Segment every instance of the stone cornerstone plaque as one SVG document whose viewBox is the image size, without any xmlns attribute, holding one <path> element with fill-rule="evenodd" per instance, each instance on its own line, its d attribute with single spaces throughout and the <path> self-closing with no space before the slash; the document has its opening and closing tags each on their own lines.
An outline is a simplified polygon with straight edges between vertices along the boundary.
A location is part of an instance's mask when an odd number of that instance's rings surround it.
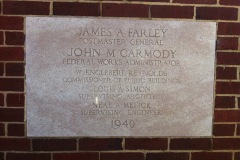
<svg viewBox="0 0 240 160">
<path fill-rule="evenodd" d="M 213 106 L 216 23 L 210 22 L 168 21 L 148 20 L 97 18 L 75 18 L 27 17 L 26 24 L 26 73 L 27 135 L 33 137 L 85 136 L 212 136 L 212 124 Z"/>
</svg>

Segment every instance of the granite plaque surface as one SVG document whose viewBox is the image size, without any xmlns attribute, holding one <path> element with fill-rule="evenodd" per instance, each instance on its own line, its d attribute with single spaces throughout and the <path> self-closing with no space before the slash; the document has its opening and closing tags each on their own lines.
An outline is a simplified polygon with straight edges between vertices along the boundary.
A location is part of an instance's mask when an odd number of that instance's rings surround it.
<svg viewBox="0 0 240 160">
<path fill-rule="evenodd" d="M 214 75 L 216 24 L 211 22 L 168 21 L 150 20 L 95 18 L 27 17 L 26 22 L 26 94 L 27 116 L 27 135 L 33 137 L 86 136 L 193 136 L 211 136 L 212 132 L 213 98 L 214 88 Z"/>
</svg>

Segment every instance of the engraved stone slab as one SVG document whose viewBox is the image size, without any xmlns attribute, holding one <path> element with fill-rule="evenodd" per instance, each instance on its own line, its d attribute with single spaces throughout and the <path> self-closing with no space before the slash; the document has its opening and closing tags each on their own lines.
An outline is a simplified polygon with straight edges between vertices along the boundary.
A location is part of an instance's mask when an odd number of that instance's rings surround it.
<svg viewBox="0 0 240 160">
<path fill-rule="evenodd" d="M 157 20 L 116 19 L 106 18 L 75 18 L 27 17 L 26 24 L 26 73 L 27 135 L 34 137 L 84 136 L 212 136 L 212 122 L 213 102 L 216 24 L 212 22 L 161 21 Z"/>
</svg>

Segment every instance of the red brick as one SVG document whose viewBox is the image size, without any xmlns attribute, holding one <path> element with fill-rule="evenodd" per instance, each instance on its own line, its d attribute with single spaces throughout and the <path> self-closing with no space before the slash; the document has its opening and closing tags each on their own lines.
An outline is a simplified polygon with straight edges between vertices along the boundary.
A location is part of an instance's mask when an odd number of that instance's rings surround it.
<svg viewBox="0 0 240 160">
<path fill-rule="evenodd" d="M 234 124 L 214 124 L 213 131 L 213 135 L 218 136 L 234 136 L 235 126 Z"/>
<path fill-rule="evenodd" d="M 24 59 L 24 52 L 23 47 L 0 47 L 0 61 L 23 61 Z"/>
<path fill-rule="evenodd" d="M 205 20 L 237 20 L 238 18 L 238 9 L 236 8 L 217 7 L 197 7 L 196 12 L 196 19 Z"/>
<path fill-rule="evenodd" d="M 22 32 L 5 32 L 6 39 L 5 41 L 6 45 L 24 45 L 25 39 L 24 33 Z"/>
<path fill-rule="evenodd" d="M 240 138 L 214 138 L 213 141 L 213 149 L 216 150 L 239 150 L 240 148 Z"/>
<path fill-rule="evenodd" d="M 8 124 L 8 136 L 24 136 L 24 131 L 25 127 L 24 129 L 24 124 Z"/>
<path fill-rule="evenodd" d="M 4 96 L 1 92 L 0 95 L 0 106 L 4 106 Z"/>
<path fill-rule="evenodd" d="M 123 4 L 109 3 L 106 3 L 102 4 L 102 16 L 119 17 L 148 17 L 149 6 L 148 5 L 136 4 Z"/>
<path fill-rule="evenodd" d="M 7 153 L 6 160 L 51 160 L 51 154 L 47 153 Z"/>
<path fill-rule="evenodd" d="M 170 149 L 173 150 L 207 150 L 211 149 L 211 139 L 205 138 L 198 138 L 192 139 L 188 138 L 186 139 L 182 138 L 180 139 L 171 139 L 170 144 Z"/>
<path fill-rule="evenodd" d="M 0 151 L 30 151 L 30 140 L 25 138 L 0 138 Z"/>
<path fill-rule="evenodd" d="M 0 123 L 0 136 L 4 136 L 5 134 L 5 125 L 2 123 Z"/>
<path fill-rule="evenodd" d="M 215 117 L 215 122 L 240 122 L 240 110 L 215 110 L 215 115 L 214 113 Z"/>
<path fill-rule="evenodd" d="M 93 150 L 93 151 L 97 150 L 101 151 L 106 150 L 122 150 L 122 139 L 118 138 L 82 138 L 84 139 L 79 139 L 79 150 L 89 150 L 89 151 Z"/>
<path fill-rule="evenodd" d="M 7 63 L 6 66 L 6 76 L 24 76 L 24 63 Z"/>
<path fill-rule="evenodd" d="M 220 152 L 198 152 L 196 153 L 192 153 L 192 159 L 190 160 L 232 160 L 232 153 L 222 152 L 224 153 Z"/>
<path fill-rule="evenodd" d="M 230 22 L 232 23 L 228 22 L 230 23 L 224 22 L 219 22 L 218 25 L 218 35 L 240 35 L 240 23 L 234 23 Z"/>
<path fill-rule="evenodd" d="M 194 7 L 190 6 L 176 6 L 158 5 L 154 5 L 152 6 L 151 7 L 151 17 L 156 18 L 181 18 L 192 19 L 194 15 Z"/>
<path fill-rule="evenodd" d="M 217 67 L 216 72 L 216 79 L 237 79 L 237 68 L 233 67 Z"/>
<path fill-rule="evenodd" d="M 215 108 L 235 108 L 235 97 L 229 97 L 221 96 L 217 96 L 215 99 Z"/>
<path fill-rule="evenodd" d="M 217 82 L 216 85 L 216 93 L 219 94 L 240 94 L 240 82 Z"/>
<path fill-rule="evenodd" d="M 7 93 L 7 98 L 6 98 L 8 108 L 9 107 L 23 107 L 25 103 L 25 98 L 24 94 L 20 93 L 12 94 L 14 93 L 9 93 L 8 95 Z"/>
<path fill-rule="evenodd" d="M 237 127 L 237 135 L 240 136 L 240 124 L 238 124 Z"/>
<path fill-rule="evenodd" d="M 217 50 L 238 50 L 238 38 L 236 37 L 218 37 L 217 42 Z"/>
<path fill-rule="evenodd" d="M 3 45 L 4 43 L 4 36 L 3 32 L 0 32 L 0 45 Z"/>
<path fill-rule="evenodd" d="M 238 0 L 220 0 L 220 4 L 223 5 L 229 5 L 236 6 L 240 5 L 240 1 Z"/>
<path fill-rule="evenodd" d="M 135 153 L 127 152 L 129 153 L 123 152 L 125 153 L 101 153 L 100 158 L 101 156 L 101 160 L 144 160 L 144 155 L 143 153 L 133 152 Z"/>
<path fill-rule="evenodd" d="M 49 15 L 50 11 L 50 3 L 48 2 L 42 2 L 24 1 L 4 1 L 3 4 L 4 5 L 3 9 L 3 13 L 6 14 L 26 15 Z"/>
<path fill-rule="evenodd" d="M 165 138 L 126 138 L 125 141 L 125 149 L 135 150 L 139 149 L 150 150 L 166 150 L 168 145 L 168 140 Z"/>
<path fill-rule="evenodd" d="M 100 16 L 100 4 L 98 3 L 86 3 L 68 2 L 69 3 L 63 2 L 54 2 L 53 5 L 53 14 L 56 15 L 63 15 L 80 16 Z"/>
<path fill-rule="evenodd" d="M 170 152 L 172 153 L 147 153 L 146 160 L 189 160 L 189 154 L 187 153 L 174 153 Z"/>
<path fill-rule="evenodd" d="M 0 91 L 24 91 L 24 79 L 22 78 L 0 78 Z"/>
<path fill-rule="evenodd" d="M 193 4 L 216 4 L 217 2 L 217 0 L 173 0 L 173 3 L 178 3 Z"/>
<path fill-rule="evenodd" d="M 238 53 L 234 52 L 236 53 L 232 52 L 234 53 L 228 52 L 218 52 L 217 55 L 217 64 L 220 65 L 240 65 L 240 52 Z"/>
<path fill-rule="evenodd" d="M 33 139 L 32 142 L 33 151 L 72 151 L 76 150 L 76 143 L 77 143 L 76 139 Z"/>
<path fill-rule="evenodd" d="M 7 16 L 0 16 L 0 29 L 3 30 L 23 30 L 23 24 L 24 20 L 23 17 Z"/>
<path fill-rule="evenodd" d="M 240 152 L 236 152 L 235 155 L 235 159 L 233 160 L 240 160 Z"/>
<path fill-rule="evenodd" d="M 99 154 L 95 152 L 86 152 L 84 153 L 54 153 L 53 156 L 53 160 L 99 160 Z"/>
<path fill-rule="evenodd" d="M 22 109 L 5 108 L 4 108 L 0 108 L 0 122 L 23 122 L 24 120 L 24 110 Z"/>
</svg>

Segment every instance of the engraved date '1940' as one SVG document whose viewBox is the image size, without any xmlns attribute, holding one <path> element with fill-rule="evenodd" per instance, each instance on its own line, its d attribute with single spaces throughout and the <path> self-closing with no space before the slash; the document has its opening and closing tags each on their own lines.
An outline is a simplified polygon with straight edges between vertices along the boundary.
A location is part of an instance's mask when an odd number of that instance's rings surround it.
<svg viewBox="0 0 240 160">
<path fill-rule="evenodd" d="M 134 128 L 135 124 L 134 120 L 112 120 L 111 123 L 111 127 L 115 129 L 122 127 L 130 128 Z"/>
</svg>

